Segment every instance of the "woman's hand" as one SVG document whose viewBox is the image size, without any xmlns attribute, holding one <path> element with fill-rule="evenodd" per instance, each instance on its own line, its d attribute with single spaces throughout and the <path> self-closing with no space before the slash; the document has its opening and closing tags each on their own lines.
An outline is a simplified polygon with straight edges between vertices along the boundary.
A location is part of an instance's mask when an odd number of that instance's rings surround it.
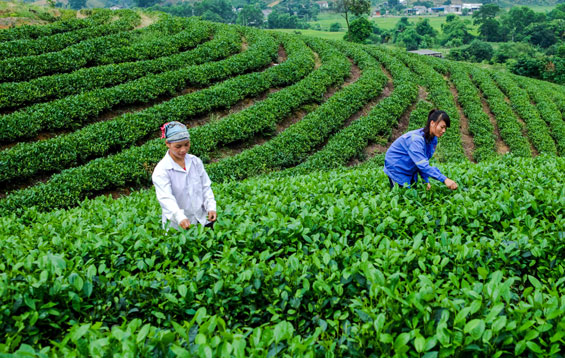
<svg viewBox="0 0 565 358">
<path fill-rule="evenodd" d="M 426 190 L 430 190 L 431 189 L 431 185 L 432 184 L 428 183 L 427 184 Z"/>
<path fill-rule="evenodd" d="M 208 221 L 212 222 L 216 221 L 217 217 L 217 215 L 216 211 L 209 211 L 208 214 Z"/>
<path fill-rule="evenodd" d="M 452 190 L 456 190 L 458 186 L 457 183 L 452 180 L 448 178 L 446 178 L 444 182 L 444 183 L 448 188 Z"/>
<path fill-rule="evenodd" d="M 182 220 L 179 224 L 180 227 L 186 230 L 188 230 L 190 228 L 190 224 L 191 225 L 189 220 L 187 219 L 183 219 L 185 220 Z"/>
</svg>

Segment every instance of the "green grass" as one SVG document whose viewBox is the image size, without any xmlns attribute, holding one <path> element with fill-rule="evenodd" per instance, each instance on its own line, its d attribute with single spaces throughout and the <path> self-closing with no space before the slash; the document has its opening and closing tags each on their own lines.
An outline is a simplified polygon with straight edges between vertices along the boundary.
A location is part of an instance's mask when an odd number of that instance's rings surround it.
<svg viewBox="0 0 565 358">
<path fill-rule="evenodd" d="M 332 24 L 338 22 L 344 30 L 346 27 L 346 21 L 340 14 L 325 12 L 318 15 L 318 20 L 307 22 L 312 26 L 319 24 L 322 30 L 327 31 Z M 399 16 L 389 16 L 385 17 L 374 17 L 369 19 L 383 30 L 389 30 L 394 29 L 401 17 Z M 431 16 L 413 16 L 409 17 L 409 22 L 416 23 L 424 19 L 428 19 L 432 27 L 438 31 L 441 31 L 441 25 L 446 22 L 446 16 L 440 16 L 435 15 Z M 465 16 L 462 18 L 471 20 L 471 16 Z"/>
<path fill-rule="evenodd" d="M 514 6 L 526 6 L 530 8 L 536 12 L 548 12 L 552 10 L 557 6 L 553 5 L 517 5 L 513 2 L 515 1 L 508 0 L 499 5 L 507 10 L 511 7 Z"/>
<path fill-rule="evenodd" d="M 331 40 L 343 40 L 343 36 L 345 35 L 345 32 L 333 32 L 321 31 L 306 29 L 308 30 L 285 29 L 274 29 L 277 31 L 288 33 L 299 33 L 303 35 L 312 36 L 324 39 Z"/>
<path fill-rule="evenodd" d="M 556 7 L 554 6 L 550 6 L 534 5 L 530 5 L 527 7 L 529 7 L 533 10 L 537 12 L 548 12 L 554 9 Z"/>
</svg>

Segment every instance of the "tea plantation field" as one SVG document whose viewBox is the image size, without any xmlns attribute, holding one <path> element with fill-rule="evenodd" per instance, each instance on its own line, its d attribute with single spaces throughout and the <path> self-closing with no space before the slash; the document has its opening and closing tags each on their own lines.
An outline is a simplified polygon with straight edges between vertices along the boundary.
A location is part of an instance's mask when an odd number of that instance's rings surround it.
<svg viewBox="0 0 565 358">
<path fill-rule="evenodd" d="M 564 357 L 565 348 L 565 87 L 439 59 L 416 56 L 399 51 L 156 14 L 95 9 L 88 17 L 0 30 L 0 356 L 51 357 L 195 357 L 318 357 Z M 192 153 L 203 159 L 214 186 L 220 216 L 214 231 L 196 227 L 184 232 L 164 232 L 160 225 L 160 209 L 149 181 L 153 168 L 166 152 L 158 127 L 175 119 L 190 127 Z M 431 108 L 444 109 L 452 119 L 451 127 L 441 139 L 435 160 L 445 174 L 460 184 L 455 193 L 436 182 L 429 192 L 420 186 L 407 190 L 391 189 L 381 167 L 385 150 L 401 133 L 423 126 Z"/>
</svg>

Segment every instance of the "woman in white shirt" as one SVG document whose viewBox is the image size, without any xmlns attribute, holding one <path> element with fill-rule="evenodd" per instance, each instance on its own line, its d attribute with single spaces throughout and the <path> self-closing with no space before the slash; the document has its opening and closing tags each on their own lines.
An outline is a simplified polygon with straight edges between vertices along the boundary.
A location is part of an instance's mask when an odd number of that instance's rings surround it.
<svg viewBox="0 0 565 358">
<path fill-rule="evenodd" d="M 186 126 L 179 122 L 170 122 L 161 127 L 162 137 L 166 139 L 168 150 L 165 156 L 155 167 L 152 178 L 156 191 L 157 198 L 162 208 L 162 217 L 163 227 L 169 221 L 172 227 L 187 229 L 194 224 L 200 224 L 208 227 L 212 227 L 217 218 L 215 198 L 211 188 L 211 182 L 204 168 L 202 161 L 197 157 L 188 153 L 190 146 L 190 137 Z"/>
</svg>

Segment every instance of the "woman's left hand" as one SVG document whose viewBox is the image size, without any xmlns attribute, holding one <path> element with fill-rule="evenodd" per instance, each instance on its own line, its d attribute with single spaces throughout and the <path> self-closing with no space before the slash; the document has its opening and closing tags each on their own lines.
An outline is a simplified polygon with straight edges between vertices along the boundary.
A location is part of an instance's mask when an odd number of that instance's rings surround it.
<svg viewBox="0 0 565 358">
<path fill-rule="evenodd" d="M 208 214 L 208 221 L 212 222 L 216 221 L 217 217 L 217 215 L 216 211 L 209 211 Z"/>
<path fill-rule="evenodd" d="M 432 184 L 428 183 L 427 184 L 426 190 L 430 190 L 431 189 L 431 185 Z"/>
</svg>

